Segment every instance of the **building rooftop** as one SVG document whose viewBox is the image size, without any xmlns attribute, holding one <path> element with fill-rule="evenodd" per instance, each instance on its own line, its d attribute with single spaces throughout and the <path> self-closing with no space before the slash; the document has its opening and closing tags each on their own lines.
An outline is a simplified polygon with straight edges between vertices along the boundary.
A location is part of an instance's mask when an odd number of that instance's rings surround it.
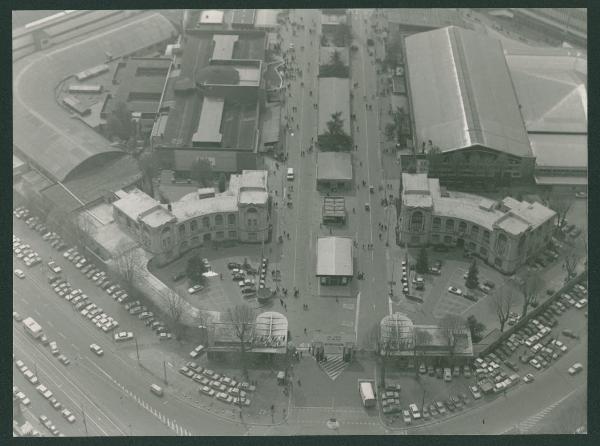
<svg viewBox="0 0 600 446">
<path fill-rule="evenodd" d="M 352 157 L 351 153 L 341 152 L 317 152 L 317 181 L 331 180 L 334 181 L 341 181 L 352 180 L 353 176 L 352 171 Z"/>
<path fill-rule="evenodd" d="M 343 122 L 343 129 L 346 134 L 350 135 L 350 107 L 349 102 L 350 80 L 346 78 L 319 78 L 319 107 L 318 116 L 319 120 L 318 129 L 319 134 L 323 134 L 327 132 L 327 122 L 331 120 L 331 115 L 340 111 Z"/>
<path fill-rule="evenodd" d="M 113 206 L 114 206 L 128 217 L 134 221 L 137 221 L 138 217 L 145 212 L 160 206 L 159 202 L 139 189 L 135 188 L 122 198 L 113 202 Z"/>
<path fill-rule="evenodd" d="M 225 102 L 224 98 L 217 98 L 205 96 L 202 101 L 200 116 L 196 132 L 192 136 L 192 143 L 209 142 L 219 144 L 222 139 L 222 135 L 220 132 L 223 110 Z"/>
<path fill-rule="evenodd" d="M 158 228 L 167 223 L 174 220 L 174 215 L 163 207 L 159 206 L 149 211 L 146 213 L 144 213 L 141 219 L 146 225 L 152 228 Z"/>
<path fill-rule="evenodd" d="M 588 138 L 587 134 L 556 134 L 532 133 L 529 136 L 533 153 L 536 158 L 536 166 L 543 168 L 549 167 L 562 168 L 578 168 L 587 169 L 588 165 Z"/>
<path fill-rule="evenodd" d="M 232 57 L 235 43 L 238 41 L 239 37 L 238 35 L 229 35 L 215 34 L 213 37 L 214 43 L 214 47 L 212 57 L 212 59 L 221 60 L 230 60 Z"/>
<path fill-rule="evenodd" d="M 353 242 L 351 238 L 347 237 L 321 237 L 317 239 L 317 259 L 316 276 L 353 276 Z"/>
<path fill-rule="evenodd" d="M 526 130 L 521 117 L 515 93 L 500 42 L 496 39 L 471 31 L 453 26 L 412 35 L 406 38 L 406 56 L 416 132 L 419 145 L 430 140 L 444 152 L 479 145 L 516 156 L 532 157 Z"/>
<path fill-rule="evenodd" d="M 275 143 L 279 141 L 280 126 L 281 118 L 281 105 L 277 104 L 278 105 L 267 105 L 264 112 L 262 117 L 263 121 L 262 132 L 262 140 L 263 144 Z"/>
<path fill-rule="evenodd" d="M 555 211 L 548 208 L 537 202 L 530 203 L 525 201 L 519 201 L 511 197 L 507 197 L 502 200 L 502 206 L 508 209 L 512 213 L 525 221 L 535 228 L 543 224 L 556 215 Z"/>
<path fill-rule="evenodd" d="M 451 8 L 404 8 L 400 9 L 384 9 L 386 18 L 390 23 L 427 28 L 440 28 L 452 25 L 460 26 L 462 28 L 471 28 L 470 24 L 464 21 L 459 12 Z"/>
<path fill-rule="evenodd" d="M 324 197 L 323 202 L 323 217 L 340 217 L 344 218 L 346 216 L 345 203 L 345 197 Z"/>
<path fill-rule="evenodd" d="M 108 153 L 117 153 L 122 152 L 111 146 L 109 141 L 69 114 L 56 102 L 54 88 L 64 79 L 73 74 L 97 65 L 106 58 L 106 52 L 115 57 L 127 55 L 174 37 L 176 33 L 175 27 L 163 15 L 156 13 L 143 13 L 121 22 L 116 27 L 112 27 L 66 46 L 53 48 L 43 53 L 39 52 L 14 63 L 13 72 L 13 131 L 14 145 L 56 180 L 64 181 L 76 167 L 93 157 Z"/>
<path fill-rule="evenodd" d="M 245 25 L 253 25 L 255 19 L 256 9 L 235 9 L 233 12 L 233 16 L 231 22 L 232 24 Z"/>
<path fill-rule="evenodd" d="M 345 66 L 349 66 L 349 49 L 345 47 L 329 47 L 321 46 L 319 49 L 319 53 L 320 65 L 327 65 L 331 64 L 333 53 L 336 52 L 339 54 L 340 59 Z"/>
<path fill-rule="evenodd" d="M 224 11 L 220 10 L 203 10 L 200 15 L 199 20 L 198 18 L 198 23 L 205 24 L 218 24 L 223 23 L 224 15 Z"/>
</svg>

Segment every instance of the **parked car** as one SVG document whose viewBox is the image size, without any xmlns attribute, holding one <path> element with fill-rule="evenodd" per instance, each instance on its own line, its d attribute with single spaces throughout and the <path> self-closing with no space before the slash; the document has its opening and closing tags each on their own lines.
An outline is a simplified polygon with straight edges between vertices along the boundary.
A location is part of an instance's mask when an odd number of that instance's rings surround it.
<svg viewBox="0 0 600 446">
<path fill-rule="evenodd" d="M 412 423 L 412 419 L 409 411 L 407 410 L 403 410 L 402 412 L 403 416 L 403 420 L 405 424 L 409 425 Z"/>
<path fill-rule="evenodd" d="M 114 336 L 114 340 L 117 342 L 121 342 L 133 339 L 134 337 L 133 333 L 132 332 L 128 332 L 122 331 L 124 332 L 115 333 Z"/>
<path fill-rule="evenodd" d="M 188 289 L 188 293 L 190 294 L 194 294 L 200 291 L 205 288 L 203 286 L 199 284 L 196 284 L 194 285 Z"/>
<path fill-rule="evenodd" d="M 102 348 L 97 344 L 94 343 L 90 345 L 90 350 L 96 354 L 98 356 L 102 356 L 103 354 L 104 353 Z"/>
<path fill-rule="evenodd" d="M 482 396 L 479 390 L 478 386 L 474 385 L 470 386 L 469 385 L 469 390 L 470 390 L 472 394 L 474 399 L 480 399 Z"/>
<path fill-rule="evenodd" d="M 462 295 L 462 290 L 459 289 L 455 287 L 451 286 L 449 288 L 448 286 L 448 291 L 453 294 L 460 296 Z"/>
<path fill-rule="evenodd" d="M 580 363 L 574 363 L 570 368 L 569 366 L 568 372 L 570 375 L 574 375 L 581 372 L 583 369 L 583 365 Z"/>
</svg>

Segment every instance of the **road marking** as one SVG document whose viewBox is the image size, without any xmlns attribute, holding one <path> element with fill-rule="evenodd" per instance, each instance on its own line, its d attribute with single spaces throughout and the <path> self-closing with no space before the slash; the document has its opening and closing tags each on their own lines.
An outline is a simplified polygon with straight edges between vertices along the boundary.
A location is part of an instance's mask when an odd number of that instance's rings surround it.
<svg viewBox="0 0 600 446">
<path fill-rule="evenodd" d="M 35 309 L 33 310 L 36 315 L 40 317 L 41 317 L 41 315 L 37 309 Z"/>
<path fill-rule="evenodd" d="M 58 332 L 58 335 L 64 339 L 67 339 L 65 335 L 61 332 Z"/>
<path fill-rule="evenodd" d="M 358 325 L 360 309 L 360 303 L 361 293 L 359 292 L 357 296 L 356 310 L 355 317 L 355 344 L 358 344 Z"/>
<path fill-rule="evenodd" d="M 51 327 L 54 328 L 54 326 L 51 321 L 47 321 L 46 324 Z"/>
<path fill-rule="evenodd" d="M 71 346 L 76 350 L 79 352 L 80 352 L 79 348 L 75 345 L 72 343 L 71 342 Z"/>
</svg>

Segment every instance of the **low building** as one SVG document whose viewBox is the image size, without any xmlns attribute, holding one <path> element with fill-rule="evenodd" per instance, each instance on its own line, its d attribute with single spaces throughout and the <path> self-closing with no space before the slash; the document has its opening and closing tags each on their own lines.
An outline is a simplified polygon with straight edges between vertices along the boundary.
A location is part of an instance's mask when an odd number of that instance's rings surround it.
<svg viewBox="0 0 600 446">
<path fill-rule="evenodd" d="M 219 242 L 232 240 L 251 243 L 267 241 L 270 235 L 270 199 L 267 186 L 268 171 L 244 171 L 239 175 L 231 176 L 228 190 L 222 193 L 206 195 L 203 190 L 185 195 L 180 200 L 167 204 L 162 204 L 138 189 L 128 192 L 121 191 L 117 192 L 119 199 L 113 202 L 114 219 L 137 239 L 146 250 L 153 254 L 159 264 L 164 264 L 175 259 L 188 250 L 214 241 Z"/>
<path fill-rule="evenodd" d="M 319 152 L 317 155 L 317 189 L 325 188 L 333 191 L 340 190 L 351 190 L 353 177 L 352 170 L 352 154 L 345 152 Z"/>
<path fill-rule="evenodd" d="M 428 178 L 426 174 L 407 174 L 402 174 L 401 209 L 399 217 L 399 228 L 400 242 L 411 246 L 442 245 L 462 247 L 483 259 L 487 263 L 504 273 L 510 274 L 547 247 L 550 242 L 554 228 L 556 213 L 550 209 L 536 202 L 519 201 L 509 197 L 497 202 L 472 194 L 449 192 L 442 193 L 438 179 Z"/>
<path fill-rule="evenodd" d="M 320 237 L 317 241 L 317 258 L 316 275 L 319 279 L 321 285 L 347 285 L 354 275 L 353 268 L 353 240 L 348 237 Z"/>
<path fill-rule="evenodd" d="M 346 221 L 346 216 L 345 201 L 344 197 L 324 197 L 323 202 L 322 215 L 323 223 L 328 224 L 339 224 L 343 225 Z"/>
<path fill-rule="evenodd" d="M 466 326 L 448 328 L 436 325 L 415 325 L 404 313 L 394 313 L 383 318 L 380 323 L 380 334 L 376 352 L 381 356 L 398 361 L 400 367 L 416 367 L 423 363 L 427 366 L 444 367 L 469 364 L 473 357 L 473 347 L 470 332 Z"/>
</svg>

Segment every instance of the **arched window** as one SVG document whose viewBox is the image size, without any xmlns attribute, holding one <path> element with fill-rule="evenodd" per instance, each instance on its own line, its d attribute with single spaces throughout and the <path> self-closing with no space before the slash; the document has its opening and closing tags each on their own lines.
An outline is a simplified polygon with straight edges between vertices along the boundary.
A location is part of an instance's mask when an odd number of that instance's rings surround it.
<svg viewBox="0 0 600 446">
<path fill-rule="evenodd" d="M 423 212 L 419 211 L 414 211 L 411 216 L 409 231 L 412 232 L 421 232 L 423 231 L 424 219 Z"/>
<path fill-rule="evenodd" d="M 464 221 L 460 221 L 458 227 L 459 232 L 461 232 L 466 233 L 467 229 L 467 225 Z"/>
<path fill-rule="evenodd" d="M 204 228 L 208 228 L 210 225 L 210 221 L 209 217 L 203 217 L 202 222 Z"/>
<path fill-rule="evenodd" d="M 223 216 L 221 214 L 217 214 L 215 217 L 215 225 L 219 226 L 222 225 L 223 225 Z"/>
<path fill-rule="evenodd" d="M 508 238 L 507 237 L 504 233 L 500 233 L 496 241 L 496 251 L 498 255 L 503 255 L 506 251 L 508 242 Z"/>
<path fill-rule="evenodd" d="M 471 228 L 471 236 L 474 238 L 478 238 L 479 234 L 479 227 L 477 225 L 473 225 Z"/>
<path fill-rule="evenodd" d="M 228 214 L 227 218 L 228 220 L 228 224 L 231 225 L 235 225 L 236 223 L 236 215 L 234 214 Z"/>
<path fill-rule="evenodd" d="M 440 230 L 441 228 L 441 218 L 439 217 L 434 217 L 432 221 L 432 229 L 435 230 Z"/>
<path fill-rule="evenodd" d="M 445 224 L 445 230 L 448 231 L 454 231 L 454 220 L 452 219 L 446 219 Z"/>
<path fill-rule="evenodd" d="M 166 233 L 170 232 L 170 228 L 169 226 L 165 226 L 161 231 L 162 234 L 166 234 Z"/>
<path fill-rule="evenodd" d="M 257 227 L 258 217 L 258 213 L 256 209 L 254 208 L 250 208 L 246 210 L 246 225 L 250 227 L 251 226 Z"/>
<path fill-rule="evenodd" d="M 196 220 L 192 220 L 190 224 L 191 230 L 193 232 L 195 232 L 197 229 L 197 222 Z"/>
</svg>

